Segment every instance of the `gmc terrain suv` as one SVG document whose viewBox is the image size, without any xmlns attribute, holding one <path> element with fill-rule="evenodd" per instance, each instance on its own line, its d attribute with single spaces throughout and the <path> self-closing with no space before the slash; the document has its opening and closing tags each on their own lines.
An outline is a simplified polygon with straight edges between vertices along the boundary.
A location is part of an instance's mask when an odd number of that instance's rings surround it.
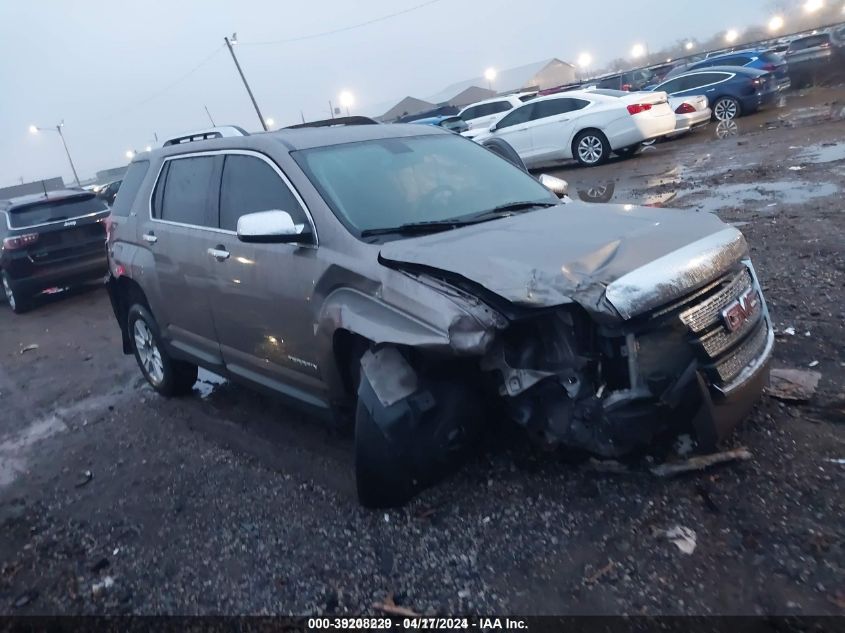
<svg viewBox="0 0 845 633">
<path fill-rule="evenodd" d="M 115 205 L 108 243 L 111 301 L 123 335 L 124 353 L 134 353 L 148 383 L 165 396 L 191 391 L 199 367 L 286 397 L 331 416 L 354 410 L 357 488 L 362 504 L 381 507 L 401 503 L 450 467 L 499 411 L 543 439 L 611 457 L 649 446 L 660 434 L 694 431 L 700 449 L 708 450 L 747 414 L 761 393 L 775 336 L 742 233 L 708 213 L 561 201 L 537 180 L 483 146 L 432 126 L 345 124 L 185 142 L 178 139 L 132 160 Z"/>
<path fill-rule="evenodd" d="M 47 289 L 104 279 L 107 273 L 105 241 L 109 210 L 104 202 L 96 198 L 94 193 L 78 190 L 61 190 L 47 193 L 23 196 L 0 202 L 0 238 L 2 242 L 0 253 L 0 279 L 7 302 L 15 313 L 26 312 L 31 306 L 33 298 Z"/>
</svg>

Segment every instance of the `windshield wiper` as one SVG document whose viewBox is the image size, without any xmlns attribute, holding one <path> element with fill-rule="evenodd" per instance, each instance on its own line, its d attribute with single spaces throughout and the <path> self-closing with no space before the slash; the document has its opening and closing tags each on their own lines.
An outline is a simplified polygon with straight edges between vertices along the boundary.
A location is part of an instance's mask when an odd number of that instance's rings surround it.
<svg viewBox="0 0 845 633">
<path fill-rule="evenodd" d="M 559 203 L 548 201 L 523 201 L 500 205 L 489 210 L 470 215 L 450 219 L 408 223 L 393 227 L 366 229 L 361 232 L 361 237 L 365 237 L 392 234 L 421 234 L 448 230 L 459 227 L 488 221 L 502 217 L 506 217 L 517 211 L 555 206 Z"/>
</svg>

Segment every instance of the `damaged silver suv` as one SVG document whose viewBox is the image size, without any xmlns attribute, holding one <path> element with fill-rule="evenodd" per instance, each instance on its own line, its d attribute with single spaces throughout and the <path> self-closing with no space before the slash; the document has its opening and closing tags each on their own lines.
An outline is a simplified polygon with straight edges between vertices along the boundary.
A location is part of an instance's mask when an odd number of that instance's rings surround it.
<svg viewBox="0 0 845 633">
<path fill-rule="evenodd" d="M 123 183 L 109 228 L 110 295 L 127 354 L 134 354 L 146 379 L 160 394 L 174 395 L 190 391 L 200 367 L 288 398 L 340 420 L 354 413 L 357 487 L 360 501 L 369 507 L 400 504 L 452 466 L 500 411 L 540 438 L 608 457 L 645 448 L 665 433 L 694 430 L 700 448 L 711 448 L 755 405 L 764 383 L 775 336 L 742 233 L 709 214 L 621 205 L 597 205 L 558 199 L 536 179 L 494 153 L 462 137 L 430 126 L 365 124 L 351 119 L 346 125 L 306 127 L 252 135 L 199 134 L 171 141 L 163 148 L 134 157 Z"/>
</svg>

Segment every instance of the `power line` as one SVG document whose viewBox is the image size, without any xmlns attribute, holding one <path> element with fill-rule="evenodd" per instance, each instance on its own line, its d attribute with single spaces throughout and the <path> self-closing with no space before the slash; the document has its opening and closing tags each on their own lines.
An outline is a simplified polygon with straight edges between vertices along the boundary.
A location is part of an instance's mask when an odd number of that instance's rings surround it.
<svg viewBox="0 0 845 633">
<path fill-rule="evenodd" d="M 128 106 L 106 117 L 99 120 L 107 120 L 133 110 L 144 105 L 156 99 L 181 83 L 200 69 L 213 59 L 222 49 L 224 45 L 220 45 L 189 70 L 165 86 L 140 101 L 134 102 Z"/>
<path fill-rule="evenodd" d="M 277 40 L 253 42 L 239 42 L 240 45 L 254 45 L 252 46 L 278 44 L 295 42 L 323 37 L 356 29 L 403 15 L 423 8 L 441 1 L 442 0 L 430 0 L 408 8 L 355 24 L 327 31 L 301 36 Z"/>
</svg>

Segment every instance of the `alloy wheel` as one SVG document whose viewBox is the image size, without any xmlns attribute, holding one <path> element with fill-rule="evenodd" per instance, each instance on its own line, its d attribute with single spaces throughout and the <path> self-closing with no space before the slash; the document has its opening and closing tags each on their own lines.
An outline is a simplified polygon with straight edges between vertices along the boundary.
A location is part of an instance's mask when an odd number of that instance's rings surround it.
<svg viewBox="0 0 845 633">
<path fill-rule="evenodd" d="M 602 158 L 604 150 L 601 139 L 596 136 L 590 135 L 582 137 L 578 145 L 578 154 L 582 161 L 589 164 L 597 163 Z"/>
<path fill-rule="evenodd" d="M 2 277 L 2 283 L 5 296 L 8 303 L 11 309 L 14 310 L 16 309 L 16 302 L 13 290 L 12 289 L 5 274 Z"/>
<path fill-rule="evenodd" d="M 141 365 L 148 377 L 154 385 L 158 385 L 162 383 L 164 379 L 164 369 L 161 355 L 149 326 L 141 318 L 134 322 L 133 332 L 135 345 Z"/>
<path fill-rule="evenodd" d="M 736 102 L 730 99 L 722 99 L 715 104 L 714 113 L 717 119 L 721 121 L 730 120 L 736 118 L 738 111 Z"/>
</svg>

